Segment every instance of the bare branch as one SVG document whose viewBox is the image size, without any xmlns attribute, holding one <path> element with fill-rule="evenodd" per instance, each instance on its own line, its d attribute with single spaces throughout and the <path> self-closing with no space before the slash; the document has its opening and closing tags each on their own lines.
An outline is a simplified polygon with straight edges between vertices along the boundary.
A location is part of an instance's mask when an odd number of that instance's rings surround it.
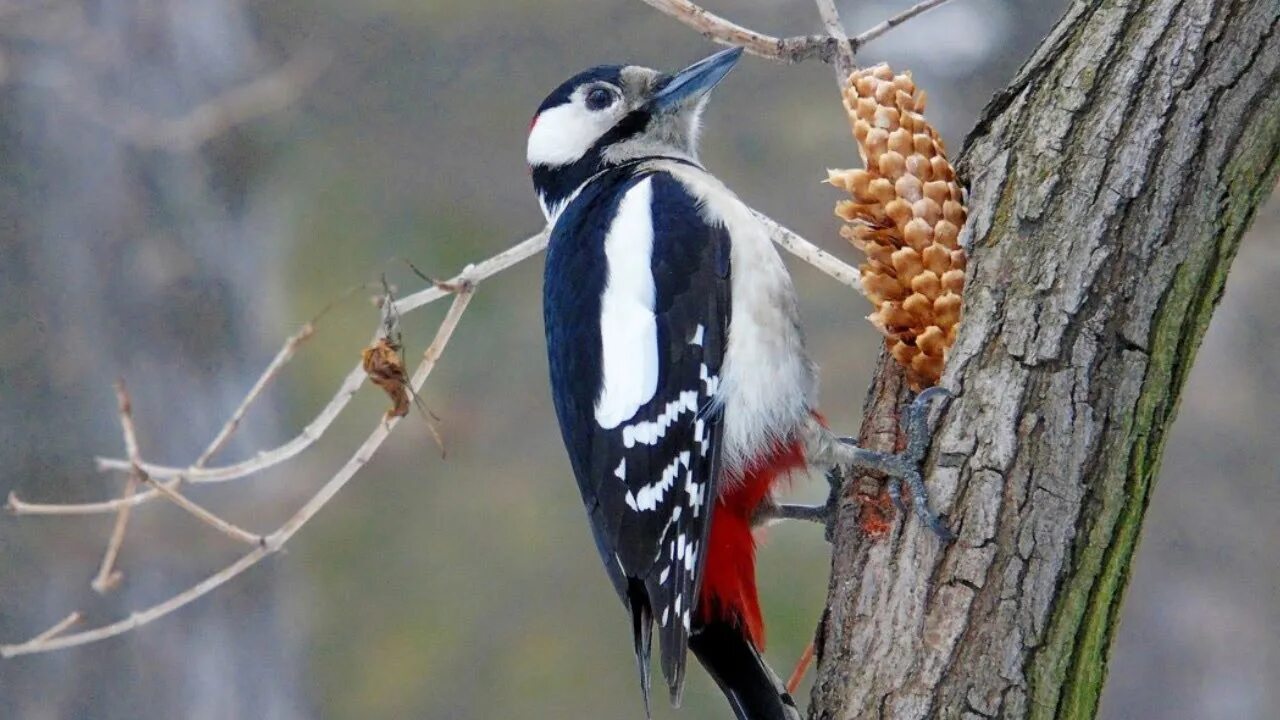
<svg viewBox="0 0 1280 720">
<path fill-rule="evenodd" d="M 826 39 L 817 36 L 782 39 L 756 32 L 725 19 L 687 0 L 642 0 L 648 5 L 685 23 L 707 38 L 722 44 L 741 47 L 748 53 L 769 59 L 796 62 L 820 56 L 825 48 Z"/>
<path fill-rule="evenodd" d="M 885 20 L 860 34 L 851 40 L 852 48 L 855 52 L 868 42 L 877 38 L 896 27 L 922 14 L 927 11 L 940 6 L 951 0 L 924 0 L 915 5 Z"/>
<path fill-rule="evenodd" d="M 322 435 L 345 408 L 366 377 L 363 367 L 358 364 L 346 377 L 333 398 L 301 433 L 282 445 L 241 462 L 221 467 L 204 468 L 200 461 L 187 468 L 170 467 L 142 462 L 140 467 L 154 483 L 152 489 L 111 500 L 88 503 L 29 503 L 10 492 L 6 507 L 16 515 L 87 515 L 117 512 L 123 507 L 143 504 L 161 495 L 160 485 L 174 490 L 183 481 L 194 483 L 224 482 L 249 476 L 289 460 L 304 451 Z M 469 288 L 533 256 L 545 248 L 549 233 L 545 229 L 507 250 L 476 264 L 469 265 L 451 280 L 435 283 L 432 287 L 401 299 L 393 304 L 393 311 L 403 315 L 463 288 Z M 314 320 L 287 341 L 201 458 L 207 461 L 235 429 L 247 409 L 314 329 Z M 97 468 L 103 471 L 130 471 L 134 465 L 127 459 L 97 458 Z"/>
<path fill-rule="evenodd" d="M 142 468 L 154 479 L 180 479 L 193 483 L 223 482 L 249 476 L 288 460 L 306 449 L 322 435 L 345 407 L 366 378 L 363 368 L 358 363 L 326 406 L 299 435 L 277 448 L 263 452 L 248 460 L 226 466 L 209 468 L 188 467 L 182 468 L 143 463 Z M 544 230 L 505 251 L 480 263 L 469 266 L 446 283 L 455 287 L 470 287 L 542 251 L 546 246 L 548 231 Z M 451 291 L 435 286 L 401 299 L 394 304 L 394 310 L 402 315 L 449 295 Z M 130 469 L 127 459 L 99 458 L 97 462 L 98 469 L 120 471 Z M 81 505 L 74 514 L 100 512 L 103 504 L 98 502 L 91 507 Z M 22 510 L 15 506 L 15 513 L 34 506 L 22 504 Z M 10 505 L 15 505 L 11 496 Z"/>
<path fill-rule="evenodd" d="M 222 482 L 245 477 L 290 460 L 314 443 L 343 411 L 367 376 L 361 365 L 351 371 L 327 405 L 299 435 L 280 446 L 239 463 L 210 468 L 205 464 L 226 445 L 250 407 L 314 331 L 310 322 L 286 342 L 195 463 L 185 469 L 144 463 L 138 454 L 127 396 L 119 387 L 122 423 L 126 434 L 127 459 L 98 458 L 98 469 L 130 472 L 124 497 L 96 503 L 70 504 L 25 503 L 11 493 L 8 506 L 16 514 L 47 515 L 75 515 L 117 512 L 117 525 L 95 586 L 106 588 L 120 577 L 111 571 L 123 537 L 130 508 L 162 495 L 205 523 L 232 538 L 256 546 L 239 559 L 181 593 L 118 622 L 76 634 L 60 636 L 68 623 L 18 645 L 0 646 L 0 655 L 9 657 L 89 643 L 124 633 L 172 612 L 223 585 L 280 548 L 349 482 L 356 472 L 364 466 L 402 418 L 386 416 L 344 466 L 280 528 L 263 538 L 222 519 L 177 491 L 179 483 Z M 391 312 L 402 315 L 453 293 L 456 298 L 408 385 L 415 396 L 438 361 L 478 283 L 535 255 L 546 247 L 550 232 L 546 229 L 499 254 L 466 268 L 449 281 L 433 282 L 431 287 L 392 303 Z M 856 270 L 767 217 L 760 215 L 775 242 L 836 280 L 855 289 L 860 285 Z M 135 493 L 139 481 L 152 485 L 148 491 Z M 375 340 L 386 331 L 380 327 Z"/>
<path fill-rule="evenodd" d="M 315 330 L 313 323 L 308 322 L 296 333 L 288 338 L 266 369 L 255 383 L 228 420 L 195 462 L 194 467 L 203 468 L 212 457 L 222 449 L 239 426 L 250 405 L 260 396 L 265 388 L 278 374 L 285 364 L 289 362 L 296 352 L 299 346 L 313 335 Z"/>
<path fill-rule="evenodd" d="M 125 536 L 132 506 L 126 503 L 119 509 L 111 535 L 97 574 L 91 582 L 93 589 L 101 594 L 105 594 L 118 585 L 122 575 L 114 567 Z M 123 497 L 128 498 L 134 494 L 142 472 L 139 468 L 140 456 L 131 409 L 131 402 L 123 380 L 118 380 L 115 385 L 115 390 L 126 453 L 129 459 L 131 471 L 126 481 Z"/>
<path fill-rule="evenodd" d="M 769 228 L 772 240 L 781 247 L 842 284 L 861 292 L 861 276 L 857 269 L 843 261 L 761 213 L 755 212 L 756 217 Z"/>
<path fill-rule="evenodd" d="M 550 234 L 550 228 L 545 228 L 539 233 L 496 255 L 476 264 L 468 265 L 456 276 L 446 281 L 437 282 L 432 287 L 397 300 L 393 305 L 394 312 L 404 315 L 426 304 L 474 285 L 515 265 L 541 252 L 546 248 Z"/>
<path fill-rule="evenodd" d="M 260 545 L 263 541 L 262 536 L 254 534 L 224 519 L 184 496 L 173 486 L 177 483 L 167 484 L 157 483 L 143 472 L 142 478 L 157 491 L 178 506 L 206 524 L 233 539 L 240 542 L 252 545 Z"/>
<path fill-rule="evenodd" d="M 833 0 L 815 0 L 817 8 L 825 29 L 830 38 L 835 41 L 836 50 L 832 63 L 835 67 L 838 82 L 842 88 L 855 67 L 854 50 L 841 21 Z"/>
<path fill-rule="evenodd" d="M 54 516 L 96 515 L 116 512 L 126 506 L 138 506 L 159 496 L 159 491 L 154 488 L 145 491 L 104 501 L 85 503 L 29 503 L 21 500 L 12 490 L 7 499 L 6 507 L 13 515 Z M 174 478 L 163 483 L 166 487 L 175 488 L 180 482 L 180 478 Z"/>
<path fill-rule="evenodd" d="M 301 508 L 275 532 L 266 538 L 267 548 L 277 549 L 286 542 L 329 501 L 372 456 L 392 429 L 402 418 L 392 416 L 384 419 L 343 468 Z M 432 371 L 450 339 L 471 299 L 475 289 L 467 287 L 457 294 L 433 341 L 424 353 L 423 358 L 410 380 L 410 386 L 416 394 Z"/>
<path fill-rule="evenodd" d="M 376 452 L 402 418 L 390 417 L 377 424 L 366 440 L 318 492 L 278 529 L 264 539 L 261 544 L 229 565 L 179 594 L 117 622 L 82 632 L 59 636 L 46 632 L 24 643 L 0 646 L 0 656 L 9 657 L 49 651 L 91 643 L 119 635 L 142 626 L 171 613 L 227 583 L 281 548 L 343 488 Z M 425 382 L 452 335 L 473 294 L 473 289 L 468 285 L 456 296 L 433 341 L 411 379 L 411 385 L 416 393 Z"/>
<path fill-rule="evenodd" d="M 82 620 L 83 616 L 79 611 L 74 611 L 50 628 L 36 636 L 32 642 L 44 642 L 64 633 L 68 629 Z"/>
<path fill-rule="evenodd" d="M 197 483 L 225 482 L 249 476 L 289 460 L 305 450 L 321 436 L 346 406 L 366 377 L 362 367 L 358 366 L 349 373 L 333 398 L 301 433 L 286 443 L 241 462 L 219 467 L 205 468 L 194 466 L 184 468 L 145 463 L 140 467 L 153 479 Z M 448 287 L 459 287 L 480 282 L 533 256 L 545 248 L 549 234 L 546 229 L 505 251 L 481 262 L 467 267 L 454 278 L 398 300 L 393 307 L 402 316 L 450 294 Z M 758 214 L 759 218 L 770 228 L 773 240 L 785 249 L 839 282 L 854 289 L 860 289 L 860 278 L 856 269 L 766 216 Z M 93 503 L 69 504 L 47 504 L 27 503 L 10 494 L 8 507 L 16 514 L 28 515 L 95 514 L 114 511 L 124 504 L 140 504 L 154 498 L 159 491 L 151 490 L 127 498 Z M 100 470 L 127 471 L 131 467 L 127 459 L 99 458 L 96 463 Z"/>
<path fill-rule="evenodd" d="M 282 369 L 293 357 L 300 346 L 314 334 L 316 324 L 336 303 L 368 285 L 362 284 L 350 288 L 326 305 L 296 333 L 288 338 L 246 396 L 204 451 L 193 465 L 191 469 L 202 469 L 212 457 L 221 450 L 239 426 L 252 403 L 259 398 L 269 383 L 277 377 Z M 11 491 L 7 499 L 7 507 L 14 515 L 82 515 L 115 512 L 125 505 L 138 505 L 150 501 L 166 490 L 175 490 L 182 480 L 182 476 L 174 476 L 161 484 L 144 472 L 145 476 L 153 489 L 109 501 L 71 504 L 45 504 L 24 502 Z"/>
<path fill-rule="evenodd" d="M 120 635 L 170 613 L 224 584 L 254 565 L 271 552 L 267 547 L 259 547 L 243 556 L 235 562 L 180 594 L 140 612 L 133 613 L 126 619 L 88 631 L 44 639 L 38 637 L 24 643 L 0 646 L 0 656 L 7 658 L 82 645 Z"/>
<path fill-rule="evenodd" d="M 839 65 L 843 43 L 829 35 L 810 35 L 781 38 L 770 36 L 738 25 L 687 0 L 642 0 L 647 4 L 691 27 L 705 37 L 721 44 L 743 47 L 746 52 L 764 58 L 790 63 L 795 63 L 813 59 Z M 846 41 L 850 52 L 850 71 L 852 68 L 852 56 L 865 44 L 907 21 L 950 0 L 925 0 Z"/>
</svg>

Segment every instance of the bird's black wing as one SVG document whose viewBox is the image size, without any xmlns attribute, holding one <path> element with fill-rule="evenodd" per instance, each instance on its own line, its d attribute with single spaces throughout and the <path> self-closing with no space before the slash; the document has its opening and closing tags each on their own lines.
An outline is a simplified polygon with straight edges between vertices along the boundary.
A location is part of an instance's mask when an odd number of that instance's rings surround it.
<svg viewBox="0 0 1280 720">
<path fill-rule="evenodd" d="M 595 179 L 565 210 L 553 230 L 547 261 L 544 306 L 552 383 L 559 420 L 600 553 L 618 591 L 631 611 L 645 692 L 651 621 L 657 621 L 664 675 L 676 700 L 682 687 L 690 626 L 696 621 L 697 599 L 719 468 L 722 414 L 715 400 L 724 356 L 730 318 L 730 250 L 727 230 L 702 218 L 698 203 L 681 182 L 665 172 L 638 175 L 619 173 Z M 634 414 L 608 428 L 600 423 L 595 409 L 606 384 L 621 380 L 604 377 L 600 301 L 608 282 L 605 241 L 625 196 L 649 183 L 652 230 L 651 267 L 657 368 L 655 389 Z"/>
</svg>

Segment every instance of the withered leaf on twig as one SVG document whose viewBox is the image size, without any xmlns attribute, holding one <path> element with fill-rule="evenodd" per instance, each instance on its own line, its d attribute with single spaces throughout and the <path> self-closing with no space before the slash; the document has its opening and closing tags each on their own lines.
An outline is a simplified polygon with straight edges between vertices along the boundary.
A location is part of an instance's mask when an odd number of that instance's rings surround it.
<svg viewBox="0 0 1280 720">
<path fill-rule="evenodd" d="M 403 417 L 409 413 L 410 401 L 408 379 L 398 344 L 384 337 L 362 350 L 362 364 L 364 370 L 372 382 L 384 391 L 391 398 L 393 405 L 387 412 L 386 417 Z"/>
<path fill-rule="evenodd" d="M 382 282 L 384 294 L 375 300 L 384 312 L 383 337 L 362 350 L 362 367 L 372 382 L 386 393 L 393 403 L 383 418 L 405 417 L 409 413 L 410 401 L 416 404 L 434 440 L 440 449 L 442 458 L 446 457 L 447 451 L 438 427 L 439 419 L 413 390 L 403 357 L 403 346 L 393 290 L 383 277 Z M 410 265 L 414 272 L 422 274 Z"/>
</svg>

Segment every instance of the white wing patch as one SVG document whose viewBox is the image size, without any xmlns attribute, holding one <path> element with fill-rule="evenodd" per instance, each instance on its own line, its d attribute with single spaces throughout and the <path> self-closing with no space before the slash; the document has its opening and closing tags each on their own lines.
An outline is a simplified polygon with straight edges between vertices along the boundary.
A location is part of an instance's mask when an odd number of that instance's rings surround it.
<svg viewBox="0 0 1280 720">
<path fill-rule="evenodd" d="M 657 330 L 654 308 L 655 287 L 651 267 L 653 232 L 651 211 L 652 193 L 651 178 L 645 178 L 630 189 L 622 199 L 604 242 L 608 280 L 601 299 L 602 388 L 593 413 L 597 422 L 603 429 L 611 429 L 633 416 L 656 393 L 659 368 Z"/>
</svg>

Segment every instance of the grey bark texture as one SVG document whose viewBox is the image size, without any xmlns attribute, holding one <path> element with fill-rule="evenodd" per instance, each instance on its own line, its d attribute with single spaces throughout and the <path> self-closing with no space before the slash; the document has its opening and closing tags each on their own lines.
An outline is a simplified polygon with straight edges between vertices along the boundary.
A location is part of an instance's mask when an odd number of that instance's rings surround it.
<svg viewBox="0 0 1280 720">
<path fill-rule="evenodd" d="M 970 220 L 964 236 L 971 252 L 962 329 L 942 383 L 957 394 L 940 420 L 926 473 L 933 500 L 960 538 L 944 546 L 914 519 L 896 523 L 887 538 L 869 539 L 859 528 L 860 503 L 844 497 L 836 525 L 827 611 L 819 630 L 817 675 L 810 718 L 1090 718 L 1095 715 L 1128 570 L 1178 397 L 1240 241 L 1256 208 L 1275 186 L 1280 155 L 1280 3 L 1275 0 L 1082 0 L 1073 4 L 1009 87 L 995 96 L 961 152 L 961 171 L 970 189 Z M 863 442 L 883 449 L 897 443 L 895 409 L 906 397 L 897 368 L 884 357 L 867 402 Z"/>
</svg>

